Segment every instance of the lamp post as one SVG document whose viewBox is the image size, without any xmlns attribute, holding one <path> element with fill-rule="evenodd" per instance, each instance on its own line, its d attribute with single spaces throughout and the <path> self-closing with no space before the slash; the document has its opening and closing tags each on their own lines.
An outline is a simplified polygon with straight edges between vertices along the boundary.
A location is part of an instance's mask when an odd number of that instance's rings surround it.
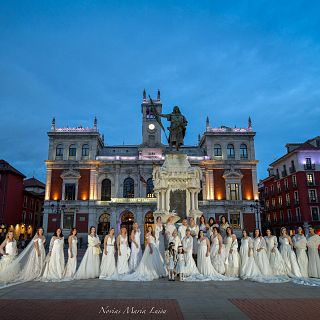
<svg viewBox="0 0 320 320">
<path fill-rule="evenodd" d="M 254 209 L 255 213 L 256 227 L 257 228 L 260 230 L 261 230 L 261 222 L 260 209 L 260 205 L 259 200 L 255 200 L 253 205 L 252 203 L 250 206 L 250 207 L 253 212 Z"/>
<path fill-rule="evenodd" d="M 56 206 L 52 203 L 50 207 L 51 207 L 52 212 L 53 214 L 54 210 L 57 215 L 60 214 L 60 227 L 62 231 L 63 229 L 63 217 L 64 211 L 66 207 L 63 203 L 63 205 L 60 205 L 60 200 L 57 200 L 56 202 Z"/>
</svg>

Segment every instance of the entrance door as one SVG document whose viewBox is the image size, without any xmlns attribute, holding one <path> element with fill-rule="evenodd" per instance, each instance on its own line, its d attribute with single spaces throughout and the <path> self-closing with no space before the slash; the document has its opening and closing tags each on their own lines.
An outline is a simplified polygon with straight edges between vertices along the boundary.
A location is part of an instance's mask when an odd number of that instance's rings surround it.
<svg viewBox="0 0 320 320">
<path fill-rule="evenodd" d="M 131 242 L 131 238 L 130 237 L 133 227 L 134 219 L 134 215 L 133 213 L 129 211 L 126 211 L 122 213 L 121 218 L 121 227 L 125 227 L 127 229 L 128 241 Z"/>
<path fill-rule="evenodd" d="M 103 235 L 103 239 L 105 235 L 107 235 L 110 229 L 110 214 L 108 213 L 103 213 L 99 218 L 98 230 L 97 234 L 99 235 Z"/>
</svg>

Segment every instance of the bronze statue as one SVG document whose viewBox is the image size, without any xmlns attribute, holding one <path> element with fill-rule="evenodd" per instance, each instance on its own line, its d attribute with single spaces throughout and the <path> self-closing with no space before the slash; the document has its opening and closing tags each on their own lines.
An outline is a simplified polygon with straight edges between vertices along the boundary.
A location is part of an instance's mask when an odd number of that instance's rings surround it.
<svg viewBox="0 0 320 320">
<path fill-rule="evenodd" d="M 169 130 L 169 138 L 166 136 L 168 142 L 171 150 L 174 145 L 176 149 L 179 152 L 180 146 L 184 144 L 184 139 L 186 131 L 186 127 L 188 122 L 184 116 L 182 115 L 178 106 L 175 106 L 172 113 L 166 114 L 162 114 L 158 113 L 156 109 L 150 96 L 149 96 L 151 104 L 152 111 L 157 121 L 165 133 L 166 133 L 164 128 L 161 122 L 161 117 L 166 118 L 170 123 L 170 127 L 166 128 Z"/>
</svg>

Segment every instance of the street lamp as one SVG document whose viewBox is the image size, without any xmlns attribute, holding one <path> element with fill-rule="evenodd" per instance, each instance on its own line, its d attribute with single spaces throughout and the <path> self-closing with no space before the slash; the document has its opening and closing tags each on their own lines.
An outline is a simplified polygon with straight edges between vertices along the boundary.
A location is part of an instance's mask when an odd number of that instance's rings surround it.
<svg viewBox="0 0 320 320">
<path fill-rule="evenodd" d="M 261 224 L 260 209 L 260 205 L 259 200 L 256 199 L 254 202 L 254 204 L 251 204 L 250 207 L 252 211 L 254 210 L 255 212 L 256 226 L 260 231 L 261 229 Z"/>
<path fill-rule="evenodd" d="M 66 205 L 60 205 L 60 200 L 57 200 L 56 203 L 57 203 L 56 206 L 52 203 L 50 206 L 53 214 L 55 208 L 55 214 L 60 214 L 60 227 L 63 231 L 63 217 L 64 211 L 66 207 Z"/>
</svg>

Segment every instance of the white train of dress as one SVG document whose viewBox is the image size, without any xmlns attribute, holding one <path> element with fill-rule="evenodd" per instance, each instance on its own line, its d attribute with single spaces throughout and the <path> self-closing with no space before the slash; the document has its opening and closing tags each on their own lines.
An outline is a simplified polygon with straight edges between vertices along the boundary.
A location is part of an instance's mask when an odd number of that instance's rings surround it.
<svg viewBox="0 0 320 320">
<path fill-rule="evenodd" d="M 307 240 L 308 251 L 309 263 L 308 271 L 309 277 L 320 278 L 320 260 L 319 253 L 318 249 L 320 245 L 320 236 L 316 235 L 309 236 Z"/>
<path fill-rule="evenodd" d="M 68 279 L 73 279 L 75 275 L 77 267 L 77 246 L 78 240 L 77 242 L 77 237 L 73 237 L 72 240 L 71 247 L 72 245 L 72 258 L 70 248 L 68 248 L 68 260 L 66 265 L 64 278 L 67 280 Z"/>
<path fill-rule="evenodd" d="M 164 229 L 163 225 L 156 224 L 155 227 L 155 234 L 156 244 L 158 248 L 163 259 L 164 259 L 165 250 L 164 235 L 163 233 Z"/>
<path fill-rule="evenodd" d="M 101 251 L 100 247 L 96 247 L 101 244 L 100 243 L 100 238 L 96 235 L 97 236 L 88 235 L 88 246 L 84 256 L 77 271 L 75 275 L 75 279 L 90 279 L 99 277 L 100 273 L 100 255 Z"/>
<path fill-rule="evenodd" d="M 14 281 L 19 271 L 19 265 L 13 263 L 16 258 L 18 252 L 17 247 L 17 243 L 15 239 L 11 240 L 10 242 L 7 238 L 4 243 L 5 249 L 2 253 L 5 254 L 1 257 L 0 262 L 0 282 L 5 284 Z"/>
<path fill-rule="evenodd" d="M 129 262 L 129 269 L 130 271 L 134 271 L 137 267 L 142 257 L 142 253 L 140 241 L 141 241 L 140 238 L 141 234 L 140 230 L 137 230 L 134 235 L 135 242 L 136 242 L 138 246 L 138 248 L 134 242 L 131 242 L 131 252 Z"/>
<path fill-rule="evenodd" d="M 226 257 L 225 264 L 225 275 L 228 276 L 237 277 L 239 276 L 240 268 L 240 257 L 238 251 L 238 241 L 231 236 L 226 236 L 224 240 L 225 246 L 225 253 Z"/>
<path fill-rule="evenodd" d="M 279 238 L 280 246 L 280 252 L 282 256 L 286 268 L 286 272 L 289 277 L 302 277 L 298 263 L 294 252 L 292 249 L 288 239 L 285 237 L 280 236 Z"/>
<path fill-rule="evenodd" d="M 277 237 L 275 236 L 265 236 L 264 238 L 266 243 L 267 255 L 269 260 L 273 275 L 278 276 L 284 276 L 286 275 L 286 271 L 285 264 L 281 255 L 278 249 L 278 244 Z"/>
<path fill-rule="evenodd" d="M 303 235 L 296 234 L 292 239 L 294 247 L 296 252 L 297 260 L 300 270 L 302 277 L 308 277 L 308 257 L 306 252 L 307 248 L 307 240 L 305 236 Z"/>
<path fill-rule="evenodd" d="M 107 248 L 107 253 L 106 255 L 104 250 L 103 252 L 102 261 L 101 263 L 100 270 L 100 277 L 98 278 L 105 280 L 112 277 L 113 276 L 117 273 L 115 257 L 115 238 L 113 237 L 109 237 L 106 244 Z"/>
<path fill-rule="evenodd" d="M 50 281 L 60 281 L 63 279 L 65 267 L 64 254 L 64 238 L 52 237 L 50 243 L 49 252 L 46 259 L 44 270 L 42 276 L 40 280 L 45 282 Z"/>
<path fill-rule="evenodd" d="M 219 255 L 219 241 L 218 236 L 213 236 L 212 234 L 211 238 L 211 242 L 210 255 L 211 262 L 213 266 L 218 273 L 223 274 L 225 273 L 225 259 L 226 261 L 225 250 L 223 243 L 222 245 L 221 252 Z"/>
<path fill-rule="evenodd" d="M 271 267 L 269 261 L 267 254 L 267 251 L 265 239 L 262 236 L 254 238 L 253 243 L 253 250 L 254 258 L 256 263 L 259 268 L 260 272 L 263 276 L 273 276 L 273 272 Z"/>
<path fill-rule="evenodd" d="M 193 253 L 193 239 L 191 235 L 188 238 L 186 235 L 182 241 L 183 250 L 184 250 L 185 269 L 184 273 L 188 276 L 195 274 L 199 274 L 199 272 L 196 266 L 196 264 L 194 260 L 192 255 Z"/>
</svg>

